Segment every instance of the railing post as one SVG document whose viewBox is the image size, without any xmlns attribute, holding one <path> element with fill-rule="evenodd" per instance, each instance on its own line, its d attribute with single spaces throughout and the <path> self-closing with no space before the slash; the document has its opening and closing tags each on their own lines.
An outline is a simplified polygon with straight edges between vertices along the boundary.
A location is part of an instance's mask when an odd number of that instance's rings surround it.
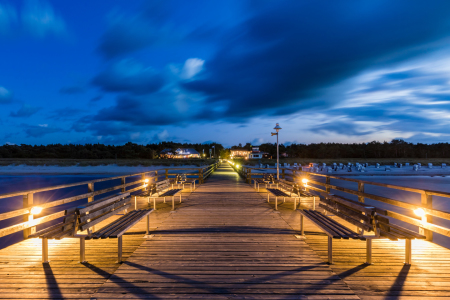
<svg viewBox="0 0 450 300">
<path fill-rule="evenodd" d="M 123 186 L 126 182 L 126 177 L 122 177 L 121 179 L 121 183 Z M 121 191 L 123 194 L 126 190 L 126 188 L 124 187 L 123 188 L 122 186 Z"/>
<path fill-rule="evenodd" d="M 432 209 L 432 195 L 430 195 L 426 193 L 422 194 L 421 195 L 421 203 L 423 207 Z M 432 241 L 433 239 L 433 232 L 429 230 L 421 228 L 419 228 L 419 233 L 425 235 L 427 241 Z M 427 223 L 432 223 L 432 216 L 428 215 L 426 215 L 422 217 L 422 222 Z"/>
<path fill-rule="evenodd" d="M 88 183 L 88 192 L 94 192 L 94 183 Z M 90 202 L 94 201 L 94 197 L 92 196 L 90 197 L 88 197 L 88 202 Z M 95 231 L 95 224 L 92 228 L 92 231 Z"/>
<path fill-rule="evenodd" d="M 326 188 L 326 192 L 329 193 L 330 193 L 331 189 L 328 185 L 330 185 L 330 177 L 328 176 L 326 176 L 326 184 L 327 184 Z"/>
<path fill-rule="evenodd" d="M 358 192 L 363 193 L 364 193 L 364 183 L 360 182 L 358 182 Z M 358 201 L 362 203 L 366 202 L 365 201 L 365 200 L 364 196 L 358 196 Z"/>
<path fill-rule="evenodd" d="M 167 176 L 169 176 L 168 169 L 165 169 L 165 179 L 166 179 L 170 178 Z"/>
<path fill-rule="evenodd" d="M 252 170 L 248 168 L 247 169 L 247 183 L 250 184 L 251 184 L 251 177 L 252 179 L 251 172 Z"/>
<path fill-rule="evenodd" d="M 141 173 L 141 180 L 145 180 L 146 179 L 146 176 L 144 172 L 142 175 Z M 142 190 L 143 191 L 147 190 L 146 189 L 145 186 Z M 143 182 L 145 185 L 145 181 Z"/>
<path fill-rule="evenodd" d="M 23 195 L 23 207 L 25 208 L 32 207 L 33 205 L 33 193 L 28 193 L 30 194 Z M 24 239 L 28 238 L 29 235 L 36 232 L 36 227 L 31 227 L 23 230 L 23 235 Z M 26 222 L 34 220 L 30 210 L 30 213 L 24 215 L 23 217 L 23 221 Z"/>
<path fill-rule="evenodd" d="M 199 183 L 202 184 L 204 183 L 203 176 L 203 168 L 199 168 Z"/>
<path fill-rule="evenodd" d="M 282 179 L 285 179 L 285 170 L 283 167 L 282 172 Z"/>
</svg>

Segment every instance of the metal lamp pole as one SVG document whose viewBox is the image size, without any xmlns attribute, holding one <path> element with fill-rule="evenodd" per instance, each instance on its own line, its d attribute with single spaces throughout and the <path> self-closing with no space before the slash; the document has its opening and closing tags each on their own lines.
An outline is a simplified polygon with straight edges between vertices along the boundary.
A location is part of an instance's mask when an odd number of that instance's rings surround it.
<svg viewBox="0 0 450 300">
<path fill-rule="evenodd" d="M 279 140 L 278 136 L 279 130 L 283 129 L 279 126 L 279 123 L 276 123 L 276 126 L 274 128 L 276 131 L 276 133 L 271 133 L 273 137 L 273 135 L 276 135 L 277 137 L 277 180 L 279 180 Z"/>
</svg>

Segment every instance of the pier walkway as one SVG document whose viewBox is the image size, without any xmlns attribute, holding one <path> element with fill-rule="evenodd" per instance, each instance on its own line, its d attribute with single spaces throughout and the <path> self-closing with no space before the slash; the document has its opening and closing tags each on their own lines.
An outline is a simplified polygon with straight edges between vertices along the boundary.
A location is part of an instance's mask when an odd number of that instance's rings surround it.
<svg viewBox="0 0 450 300">
<path fill-rule="evenodd" d="M 295 237 L 296 232 L 248 185 L 244 183 L 230 167 L 222 165 L 210 178 L 206 184 L 202 185 L 190 196 L 188 201 L 160 225 L 154 233 L 154 238 L 145 241 L 133 253 L 98 290 L 92 297 L 99 299 L 269 299 L 300 299 L 299 295 L 317 296 L 314 299 L 359 299 L 332 271 L 308 245 Z"/>
<path fill-rule="evenodd" d="M 267 204 L 263 188 L 259 193 L 246 183 L 227 165 L 223 164 L 211 176 L 206 183 L 201 185 L 171 212 L 171 203 L 159 203 L 157 211 L 151 215 L 152 238 L 144 239 L 145 221 L 140 222 L 123 238 L 124 262 L 120 265 L 115 263 L 117 256 L 117 239 L 86 241 L 86 265 L 78 262 L 78 241 L 74 239 L 64 239 L 60 241 L 49 241 L 50 264 L 41 264 L 41 243 L 39 239 L 29 239 L 0 250 L 0 299 L 361 299 L 370 300 L 393 299 L 442 299 L 450 297 L 450 250 L 425 241 L 413 241 L 413 266 L 403 265 L 404 251 L 403 242 L 375 241 L 373 251 L 373 265 L 364 265 L 365 243 L 360 241 L 334 241 L 334 265 L 326 265 L 327 237 L 311 223 L 306 222 L 306 240 L 296 239 L 299 228 L 299 214 L 292 210 L 292 203 L 280 204 L 277 212 L 273 210 L 273 203 Z"/>
</svg>

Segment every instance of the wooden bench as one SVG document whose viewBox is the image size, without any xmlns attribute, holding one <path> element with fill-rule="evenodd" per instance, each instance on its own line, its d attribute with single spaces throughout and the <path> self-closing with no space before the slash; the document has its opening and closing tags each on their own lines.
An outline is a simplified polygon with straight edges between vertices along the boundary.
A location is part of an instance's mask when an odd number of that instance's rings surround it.
<svg viewBox="0 0 450 300">
<path fill-rule="evenodd" d="M 62 222 L 39 231 L 29 236 L 42 238 L 42 259 L 43 263 L 48 263 L 48 239 L 77 238 L 80 240 L 80 262 L 85 262 L 85 240 L 95 239 L 118 238 L 118 262 L 122 262 L 122 235 L 142 219 L 147 216 L 147 236 L 149 232 L 149 214 L 154 210 L 138 210 L 127 212 L 131 205 L 130 203 L 129 193 L 110 196 L 86 204 L 86 205 L 72 208 L 65 211 L 65 216 Z M 122 212 L 126 214 L 108 224 L 100 229 L 96 231 L 94 226 L 107 219 Z"/>
<path fill-rule="evenodd" d="M 277 188 L 267 188 L 267 199 L 269 204 L 270 196 L 271 195 L 275 196 L 275 210 L 277 210 L 277 198 L 279 197 L 283 197 L 283 201 L 284 203 L 286 198 L 294 198 L 294 211 L 297 207 L 297 199 L 301 199 L 298 193 L 298 189 L 296 184 L 292 182 L 290 182 L 283 180 L 275 180 L 275 182 L 277 186 Z"/>
<path fill-rule="evenodd" d="M 389 222 L 389 218 L 382 216 L 387 215 L 387 211 L 376 207 L 344 198 L 335 196 L 330 193 L 321 198 L 319 207 L 332 214 L 356 226 L 359 232 L 356 232 L 339 223 L 328 216 L 316 210 L 297 210 L 300 214 L 300 221 L 301 235 L 304 236 L 304 217 L 312 222 L 328 235 L 328 263 L 333 264 L 332 247 L 332 239 L 353 239 L 366 240 L 366 264 L 372 264 L 372 239 L 378 239 L 387 238 L 391 240 L 405 239 L 405 264 L 411 265 L 411 239 L 425 239 L 425 236 Z M 373 232 L 373 235 L 364 235 L 365 230 L 367 232 Z"/>
<path fill-rule="evenodd" d="M 135 206 L 138 200 L 147 199 L 148 203 L 150 203 L 150 199 L 153 199 L 154 209 L 156 211 L 156 198 L 163 198 L 166 203 L 166 197 L 172 197 L 172 210 L 175 210 L 174 197 L 179 195 L 180 199 L 180 203 L 182 202 L 181 193 L 182 189 L 174 188 L 174 184 L 176 184 L 176 179 L 167 179 L 155 183 L 147 190 L 136 194 L 131 197 L 135 197 Z"/>
<path fill-rule="evenodd" d="M 185 185 L 189 185 L 190 186 L 190 190 L 191 192 L 193 191 L 192 187 L 193 187 L 195 191 L 195 185 L 196 179 L 188 179 L 186 175 L 184 174 L 178 174 L 176 178 L 177 187 L 179 183 L 180 184 L 181 184 L 184 190 Z"/>
<path fill-rule="evenodd" d="M 274 180 L 272 174 L 267 174 L 262 178 L 253 178 L 254 186 L 255 190 L 256 188 L 259 193 L 259 188 L 260 184 L 264 184 L 266 189 L 268 188 L 266 187 L 274 182 Z"/>
</svg>

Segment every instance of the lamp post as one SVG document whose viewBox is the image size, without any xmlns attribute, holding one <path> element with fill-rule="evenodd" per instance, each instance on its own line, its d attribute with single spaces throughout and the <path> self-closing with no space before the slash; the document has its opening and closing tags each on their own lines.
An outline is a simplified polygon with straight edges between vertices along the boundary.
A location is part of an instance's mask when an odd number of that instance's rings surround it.
<svg viewBox="0 0 450 300">
<path fill-rule="evenodd" d="M 279 180 L 279 140 L 278 136 L 279 130 L 283 129 L 279 126 L 279 123 L 276 123 L 276 126 L 274 128 L 276 131 L 276 133 L 271 133 L 272 136 L 276 135 L 277 137 L 277 180 Z"/>
</svg>

